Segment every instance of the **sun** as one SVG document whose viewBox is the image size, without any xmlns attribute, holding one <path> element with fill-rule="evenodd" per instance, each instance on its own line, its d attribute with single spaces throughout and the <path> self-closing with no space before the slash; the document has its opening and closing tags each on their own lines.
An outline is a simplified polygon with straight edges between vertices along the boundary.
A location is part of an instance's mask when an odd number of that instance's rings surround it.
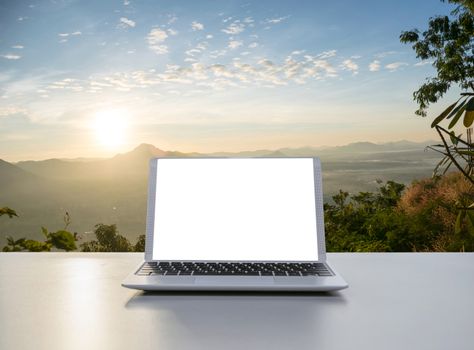
<svg viewBox="0 0 474 350">
<path fill-rule="evenodd" d="M 128 115 L 125 110 L 111 109 L 109 110 L 103 110 L 96 113 L 92 124 L 92 128 L 99 143 L 103 146 L 110 149 L 117 148 L 125 143 L 128 129 Z"/>
</svg>

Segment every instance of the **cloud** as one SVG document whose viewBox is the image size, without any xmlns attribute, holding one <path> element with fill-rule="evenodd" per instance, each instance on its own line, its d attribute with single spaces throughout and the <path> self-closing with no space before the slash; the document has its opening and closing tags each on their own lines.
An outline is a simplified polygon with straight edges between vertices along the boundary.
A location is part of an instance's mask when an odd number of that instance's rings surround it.
<svg viewBox="0 0 474 350">
<path fill-rule="evenodd" d="M 199 50 L 203 51 L 207 49 L 208 43 L 206 42 L 200 42 L 202 43 L 197 43 L 199 44 L 195 47 Z"/>
<path fill-rule="evenodd" d="M 206 39 L 212 39 L 213 37 L 213 35 L 209 34 L 207 36 L 206 34 Z"/>
<path fill-rule="evenodd" d="M 194 56 L 196 54 L 201 53 L 201 50 L 195 48 L 185 51 L 185 54 L 189 56 Z"/>
<path fill-rule="evenodd" d="M 248 48 L 256 48 L 258 45 L 258 43 L 254 42 L 252 44 L 251 42 L 248 46 Z"/>
<path fill-rule="evenodd" d="M 124 6 L 126 6 L 130 5 L 130 1 L 126 0 L 124 0 L 123 3 Z"/>
<path fill-rule="evenodd" d="M 168 38 L 168 34 L 163 30 L 159 28 L 153 28 L 148 34 L 146 38 L 146 39 L 148 43 L 148 47 L 158 55 L 160 55 L 168 53 L 168 46 L 161 44 Z"/>
<path fill-rule="evenodd" d="M 197 31 L 202 30 L 204 29 L 204 25 L 201 23 L 194 21 L 191 23 L 191 27 L 193 31 Z"/>
<path fill-rule="evenodd" d="M 18 17 L 17 20 L 18 21 L 20 22 L 26 20 L 30 18 L 26 16 L 21 16 L 23 17 Z"/>
<path fill-rule="evenodd" d="M 17 60 L 21 58 L 22 56 L 14 54 L 7 54 L 5 55 L 0 55 L 0 57 L 2 57 L 9 60 Z"/>
<path fill-rule="evenodd" d="M 235 40 L 231 40 L 230 42 L 229 40 L 228 47 L 233 50 L 237 48 L 243 45 L 244 44 L 240 41 Z"/>
<path fill-rule="evenodd" d="M 369 71 L 374 72 L 379 71 L 380 69 L 380 62 L 379 60 L 375 60 L 369 64 Z"/>
<path fill-rule="evenodd" d="M 171 28 L 170 28 L 168 29 L 167 30 L 167 31 L 169 35 L 173 35 L 173 36 L 178 34 L 179 32 Z"/>
<path fill-rule="evenodd" d="M 178 19 L 179 18 L 174 15 L 168 15 L 169 19 L 167 23 L 169 25 L 170 25 L 174 23 L 178 20 Z"/>
<path fill-rule="evenodd" d="M 15 45 L 11 47 L 14 49 L 22 49 L 25 47 L 22 45 Z"/>
<path fill-rule="evenodd" d="M 352 60 L 351 59 L 347 59 L 342 62 L 342 66 L 344 70 L 348 70 L 352 72 L 354 75 L 358 74 L 358 70 L 359 68 L 357 64 Z"/>
<path fill-rule="evenodd" d="M 346 60 L 345 65 L 332 65 L 332 58 L 324 59 L 317 56 L 304 55 L 289 56 L 282 61 L 261 57 L 255 60 L 246 55 L 250 52 L 244 50 L 233 56 L 246 57 L 245 61 L 233 58 L 230 63 L 222 64 L 204 64 L 197 59 L 202 52 L 207 49 L 207 42 L 202 42 L 186 52 L 187 54 L 181 64 L 169 64 L 164 68 L 118 72 L 100 75 L 94 75 L 89 78 L 81 79 L 68 78 L 34 86 L 34 90 L 38 92 L 39 96 L 46 95 L 53 99 L 68 94 L 73 94 L 82 92 L 95 94 L 106 93 L 110 91 L 122 92 L 139 91 L 143 93 L 145 88 L 151 93 L 164 92 L 170 90 L 176 90 L 201 88 L 220 90 L 235 87 L 245 87 L 249 86 L 273 88 L 290 84 L 307 84 L 317 81 L 338 77 L 338 70 L 346 69 L 356 73 L 358 66 L 350 60 Z M 164 28 L 153 28 L 146 37 L 147 43 L 152 50 L 159 55 L 169 51 L 165 44 L 168 36 Z M 227 55 L 232 48 L 241 48 L 243 41 L 231 40 L 237 42 L 228 47 Z M 209 52 L 209 56 L 219 57 L 226 54 L 226 50 Z"/>
<path fill-rule="evenodd" d="M 318 80 L 322 79 L 326 77 L 333 78 L 338 76 L 336 70 L 327 59 L 321 59 L 318 57 L 313 57 L 308 55 L 304 55 L 305 60 L 304 62 L 291 60 L 286 60 L 285 65 L 285 69 L 288 76 L 288 72 L 295 72 L 289 77 L 293 77 L 294 80 L 299 83 L 305 82 L 307 79 L 312 78 Z M 303 72 L 302 74 L 300 70 Z"/>
<path fill-rule="evenodd" d="M 245 29 L 245 25 L 241 23 L 239 22 L 241 21 L 234 21 L 234 22 L 224 29 L 220 30 L 223 32 L 227 34 L 235 35 L 240 33 L 244 31 Z"/>
<path fill-rule="evenodd" d="M 384 67 L 386 68 L 393 72 L 399 69 L 400 67 L 408 65 L 407 63 L 403 62 L 395 62 L 388 64 Z"/>
<path fill-rule="evenodd" d="M 11 115 L 20 114 L 20 113 L 24 114 L 28 113 L 26 109 L 15 106 L 3 106 L 5 107 L 0 107 L 0 117 L 6 117 Z"/>
<path fill-rule="evenodd" d="M 136 26 L 136 22 L 125 17 L 121 17 L 120 19 L 120 23 L 119 25 L 123 28 L 132 28 Z"/>
<path fill-rule="evenodd" d="M 321 59 L 325 59 L 330 58 L 336 56 L 337 52 L 337 50 L 327 50 L 329 51 L 325 51 L 317 55 L 317 57 Z"/>
<path fill-rule="evenodd" d="M 304 50 L 294 50 L 296 51 L 292 51 L 290 55 L 300 55 L 304 53 L 306 51 Z"/>
<path fill-rule="evenodd" d="M 165 31 L 158 28 L 154 28 L 148 33 L 147 38 L 149 44 L 152 45 L 158 44 L 163 42 L 164 41 L 165 41 L 168 36 Z"/>
<path fill-rule="evenodd" d="M 426 60 L 424 61 L 418 62 L 413 65 L 418 67 L 422 66 L 432 64 L 435 62 L 433 61 Z"/>
<path fill-rule="evenodd" d="M 199 54 L 206 50 L 208 45 L 208 43 L 206 42 L 201 42 L 197 44 L 195 48 L 190 49 L 184 52 L 188 56 L 193 56 L 193 57 L 197 54 Z"/>
<path fill-rule="evenodd" d="M 214 59 L 220 57 L 220 56 L 224 56 L 227 52 L 227 50 L 225 49 L 221 50 L 215 50 L 211 51 L 209 57 L 214 58 Z"/>
<path fill-rule="evenodd" d="M 269 24 L 276 24 L 280 23 L 290 17 L 288 16 L 283 16 L 285 17 L 280 17 L 276 18 L 266 19 L 264 23 Z"/>
<path fill-rule="evenodd" d="M 374 55 L 375 57 L 380 59 L 381 58 L 388 57 L 386 56 L 392 55 L 398 53 L 395 51 L 384 51 L 386 52 L 382 52 Z"/>
<path fill-rule="evenodd" d="M 59 43 L 64 43 L 68 42 L 68 37 L 75 36 L 83 35 L 81 31 L 74 31 L 76 32 L 66 33 L 59 33 L 58 35 L 61 39 L 60 38 Z"/>
</svg>

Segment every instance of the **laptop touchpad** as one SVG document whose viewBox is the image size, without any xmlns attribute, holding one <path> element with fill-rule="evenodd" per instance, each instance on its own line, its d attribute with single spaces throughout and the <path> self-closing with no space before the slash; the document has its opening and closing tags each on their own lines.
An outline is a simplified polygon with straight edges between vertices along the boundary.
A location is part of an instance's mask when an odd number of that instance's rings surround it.
<svg viewBox="0 0 474 350">
<path fill-rule="evenodd" d="M 159 284 L 181 284 L 179 285 L 186 284 L 194 284 L 195 277 L 186 276 L 182 277 L 172 276 L 160 276 L 159 279 Z"/>
<path fill-rule="evenodd" d="M 224 284 L 229 285 L 255 284 L 259 285 L 264 284 L 274 284 L 274 281 L 272 277 L 252 277 L 248 276 L 244 277 L 232 276 L 218 276 L 214 277 L 208 276 L 204 276 L 202 277 L 195 277 L 195 284 L 216 285 Z"/>
</svg>

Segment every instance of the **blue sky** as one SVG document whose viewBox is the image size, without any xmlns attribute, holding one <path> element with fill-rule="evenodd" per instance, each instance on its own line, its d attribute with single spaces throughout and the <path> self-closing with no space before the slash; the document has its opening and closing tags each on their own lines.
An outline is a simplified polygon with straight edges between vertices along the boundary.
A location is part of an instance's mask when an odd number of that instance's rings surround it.
<svg viewBox="0 0 474 350">
<path fill-rule="evenodd" d="M 452 6 L 435 0 L 407 1 L 147 1 L 2 1 L 0 9 L 0 158 L 9 160 L 38 159 L 53 157 L 106 156 L 126 151 L 143 142 L 149 142 L 161 148 L 185 151 L 235 151 L 262 148 L 338 145 L 356 141 L 384 142 L 405 139 L 419 141 L 434 138 L 428 120 L 413 116 L 416 106 L 412 101 L 412 92 L 434 71 L 430 63 L 418 61 L 410 47 L 399 42 L 400 31 L 415 28 L 425 29 L 429 17 L 450 12 Z M 444 106 L 442 102 L 431 109 L 433 115 Z"/>
</svg>

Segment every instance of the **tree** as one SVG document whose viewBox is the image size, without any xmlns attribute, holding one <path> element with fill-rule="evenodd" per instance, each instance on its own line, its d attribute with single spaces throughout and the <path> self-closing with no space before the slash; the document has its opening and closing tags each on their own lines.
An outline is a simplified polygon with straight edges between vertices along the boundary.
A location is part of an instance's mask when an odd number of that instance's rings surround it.
<svg viewBox="0 0 474 350">
<path fill-rule="evenodd" d="M 426 111 L 429 105 L 438 101 L 449 89 L 452 85 L 456 85 L 464 91 L 459 99 L 448 107 L 438 116 L 434 120 L 431 125 L 439 134 L 442 144 L 434 145 L 430 148 L 442 154 L 443 158 L 434 169 L 434 175 L 444 168 L 443 175 L 453 165 L 474 185 L 473 173 L 474 169 L 474 145 L 472 141 L 472 130 L 468 129 L 465 140 L 461 135 L 456 135 L 452 129 L 462 120 L 464 127 L 470 128 L 474 121 L 474 0 L 447 0 L 459 6 L 450 14 L 454 17 L 443 16 L 437 16 L 429 20 L 429 28 L 421 34 L 418 29 L 402 32 L 399 39 L 404 43 L 411 43 L 417 57 L 424 60 L 433 59 L 433 65 L 437 72 L 437 76 L 428 79 L 418 90 L 413 93 L 414 100 L 418 103 L 419 107 L 415 113 L 422 116 L 426 116 Z M 440 123 L 449 120 L 449 124 L 445 127 L 441 127 Z"/>
<path fill-rule="evenodd" d="M 433 120 L 431 127 L 437 131 L 442 143 L 428 147 L 444 155 L 434 170 L 434 176 L 438 176 L 441 169 L 443 176 L 453 164 L 474 187 L 474 146 L 471 127 L 474 122 L 474 0 L 447 0 L 457 6 L 451 14 L 451 18 L 447 16 L 437 16 L 429 20 L 429 29 L 420 34 L 418 29 L 402 32 L 399 39 L 404 43 L 412 43 L 417 57 L 424 60 L 434 59 L 433 65 L 437 72 L 437 76 L 428 79 L 418 90 L 413 93 L 414 100 L 418 103 L 419 107 L 415 113 L 422 116 L 426 116 L 426 110 L 431 103 L 435 103 L 449 90 L 451 86 L 456 85 L 463 90 L 459 99 L 446 108 L 442 113 Z M 464 229 L 474 238 L 474 202 L 459 202 L 459 211 L 456 221 L 456 230 L 458 234 Z M 461 120 L 466 129 L 466 136 L 455 134 L 453 128 L 459 124 Z M 446 127 L 441 126 L 441 122 L 450 122 Z"/>
<path fill-rule="evenodd" d="M 64 228 L 55 232 L 50 232 L 44 227 L 41 228 L 43 234 L 45 238 L 45 241 L 38 241 L 30 239 L 22 238 L 15 240 L 12 236 L 7 236 L 7 245 L 3 247 L 2 251 L 7 252 L 21 251 L 40 252 L 51 251 L 52 248 L 68 251 L 76 250 L 77 233 L 72 234 L 71 232 L 67 231 L 67 228 L 70 224 L 70 216 L 68 212 L 66 212 L 64 218 L 65 225 Z"/>
<path fill-rule="evenodd" d="M 413 93 L 414 100 L 418 103 L 419 107 L 415 114 L 426 116 L 426 110 L 430 104 L 438 101 L 449 89 L 454 84 L 465 90 L 474 91 L 474 0 L 448 0 L 448 2 L 458 5 L 452 13 L 452 19 L 448 16 L 437 16 L 429 19 L 428 29 L 422 33 L 417 29 L 402 32 L 399 39 L 403 43 L 411 43 L 417 57 L 423 60 L 434 59 L 433 65 L 437 72 L 437 76 L 429 78 L 418 90 Z"/>
<path fill-rule="evenodd" d="M 146 239 L 144 234 L 140 235 L 139 236 L 136 243 L 134 247 L 134 251 L 137 252 L 144 252 L 145 250 L 145 241 Z"/>
<path fill-rule="evenodd" d="M 376 193 L 364 192 L 352 196 L 347 192 L 340 190 L 338 194 L 332 197 L 335 204 L 324 204 L 326 239 L 328 251 L 390 251 L 411 250 L 411 244 L 401 244 L 395 240 L 406 235 L 407 227 L 401 215 L 395 209 L 404 189 L 404 185 L 389 180 L 385 185 L 378 181 L 380 187 Z"/>
<path fill-rule="evenodd" d="M 95 227 L 94 233 L 97 239 L 92 241 L 86 242 L 80 245 L 83 252 L 126 252 L 133 251 L 132 245 L 130 243 L 126 238 L 118 233 L 117 228 L 115 224 L 110 225 L 102 224 L 97 224 Z"/>
</svg>

